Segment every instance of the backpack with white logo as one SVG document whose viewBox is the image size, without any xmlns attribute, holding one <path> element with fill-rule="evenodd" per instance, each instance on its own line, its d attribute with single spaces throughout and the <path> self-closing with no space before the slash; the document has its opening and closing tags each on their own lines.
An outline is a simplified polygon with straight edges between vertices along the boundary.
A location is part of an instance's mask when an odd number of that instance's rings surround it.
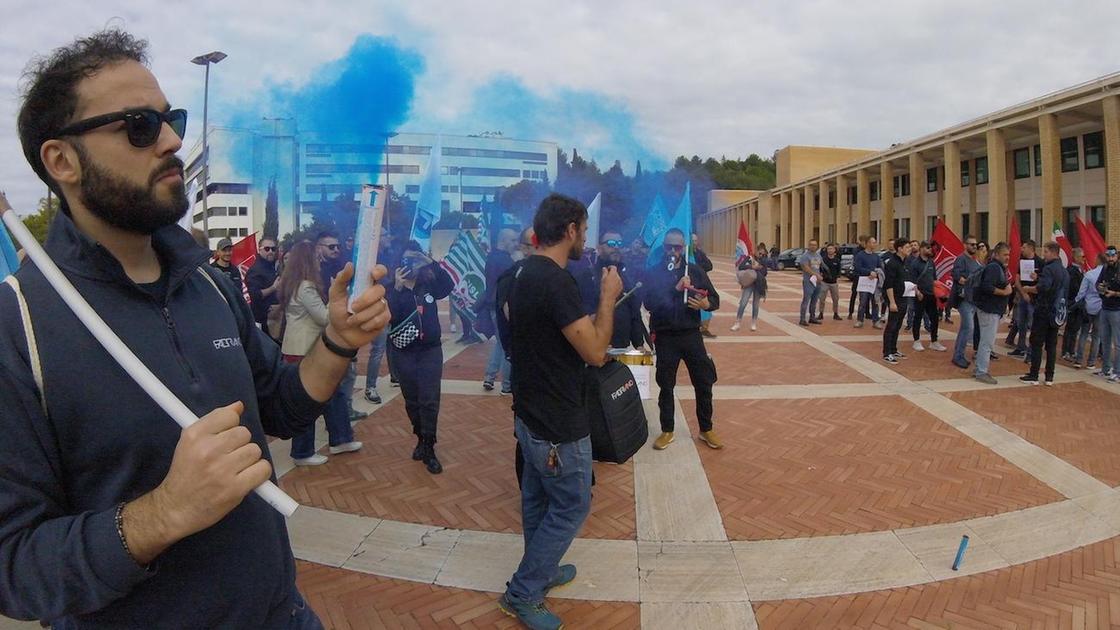
<svg viewBox="0 0 1120 630">
<path fill-rule="evenodd" d="M 963 290 L 963 294 L 965 301 L 975 304 L 976 294 L 976 288 L 980 283 L 986 266 L 982 266 L 969 274 L 968 278 Z"/>
</svg>

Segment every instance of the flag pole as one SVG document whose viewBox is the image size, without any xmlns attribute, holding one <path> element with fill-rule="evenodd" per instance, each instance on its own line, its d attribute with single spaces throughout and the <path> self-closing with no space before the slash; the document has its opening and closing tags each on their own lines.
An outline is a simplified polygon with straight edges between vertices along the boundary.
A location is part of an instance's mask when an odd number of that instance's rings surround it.
<svg viewBox="0 0 1120 630">
<path fill-rule="evenodd" d="M 4 195 L 0 192 L 0 216 L 5 224 L 43 275 L 71 310 L 102 346 L 153 400 L 177 423 L 185 430 L 200 419 L 158 379 L 123 342 L 94 310 L 63 274 L 19 219 Z M 284 516 L 291 516 L 300 505 L 270 481 L 266 481 L 253 491 Z"/>
</svg>

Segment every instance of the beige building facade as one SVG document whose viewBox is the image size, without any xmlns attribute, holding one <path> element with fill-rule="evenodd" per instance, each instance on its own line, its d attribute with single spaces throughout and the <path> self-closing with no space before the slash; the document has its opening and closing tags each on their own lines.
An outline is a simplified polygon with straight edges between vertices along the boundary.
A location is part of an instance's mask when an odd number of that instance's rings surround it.
<svg viewBox="0 0 1120 630">
<path fill-rule="evenodd" d="M 940 217 L 960 236 L 970 233 L 988 242 L 1007 240 L 1012 217 L 1018 221 L 1022 239 L 1047 240 L 1056 221 L 1075 242 L 1077 215 L 1092 221 L 1110 244 L 1120 241 L 1120 73 L 1113 73 L 880 151 L 797 146 L 784 147 L 777 155 L 777 186 L 722 207 L 713 206 L 697 220 L 697 230 L 710 253 L 733 255 L 740 221 L 746 224 L 754 242 L 781 249 L 803 246 L 810 239 L 851 244 L 861 234 L 875 235 L 881 241 L 902 236 L 921 240 L 928 238 Z"/>
</svg>

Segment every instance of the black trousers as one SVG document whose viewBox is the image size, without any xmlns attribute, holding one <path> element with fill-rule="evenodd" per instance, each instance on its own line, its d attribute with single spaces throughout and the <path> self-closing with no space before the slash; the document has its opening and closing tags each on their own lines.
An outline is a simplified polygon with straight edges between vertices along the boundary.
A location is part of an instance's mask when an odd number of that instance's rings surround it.
<svg viewBox="0 0 1120 630">
<path fill-rule="evenodd" d="M 919 341 L 923 319 L 927 317 L 930 327 L 931 342 L 936 342 L 938 339 L 939 317 L 936 296 L 932 295 L 924 295 L 923 300 L 915 300 L 914 308 L 915 308 L 914 324 L 912 328 L 912 332 L 914 341 Z"/>
<path fill-rule="evenodd" d="M 655 379 L 660 389 L 658 402 L 662 432 L 674 432 L 674 392 L 679 364 L 683 360 L 693 384 L 696 397 L 696 410 L 700 431 L 705 432 L 711 430 L 713 413 L 712 388 L 717 379 L 717 372 L 713 361 L 708 355 L 699 330 L 692 330 L 682 333 L 671 333 L 657 332 L 655 340 L 656 360 Z"/>
<path fill-rule="evenodd" d="M 1052 381 L 1054 377 L 1059 327 L 1053 323 L 1053 316 L 1048 312 L 1036 311 L 1032 324 L 1030 338 L 1031 357 L 1030 370 L 1028 376 L 1038 379 L 1042 356 L 1041 348 L 1045 347 L 1046 354 L 1045 375 L 1045 380 Z"/>
<path fill-rule="evenodd" d="M 419 437 L 435 442 L 437 431 L 441 392 L 441 383 L 443 363 L 442 347 L 438 345 L 430 347 L 400 350 L 390 346 L 389 353 L 392 360 L 405 402 L 406 411 L 412 425 L 413 433 Z"/>
<path fill-rule="evenodd" d="M 1071 308 L 1068 313 L 1067 320 L 1063 334 L 1062 350 L 1063 354 L 1076 354 L 1077 339 L 1083 326 L 1086 322 L 1085 313 L 1083 309 L 1079 308 Z"/>
<path fill-rule="evenodd" d="M 857 288 L 858 282 L 858 278 L 852 280 L 848 314 L 849 320 L 855 312 L 857 301 L 859 300 Z"/>
<path fill-rule="evenodd" d="M 887 323 L 883 335 L 883 357 L 898 353 L 898 339 L 906 314 L 904 305 L 899 304 L 897 310 L 888 311 Z"/>
</svg>

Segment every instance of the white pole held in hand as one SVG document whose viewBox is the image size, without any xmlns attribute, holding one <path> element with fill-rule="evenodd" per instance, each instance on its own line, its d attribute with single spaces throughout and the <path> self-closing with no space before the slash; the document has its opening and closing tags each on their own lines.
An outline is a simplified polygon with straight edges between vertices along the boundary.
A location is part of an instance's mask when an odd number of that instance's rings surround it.
<svg viewBox="0 0 1120 630">
<path fill-rule="evenodd" d="M 198 422 L 199 418 L 184 405 L 136 356 L 119 338 L 85 300 L 58 268 L 11 209 L 5 197 L 0 192 L 0 215 L 16 239 L 47 280 L 67 305 L 102 346 L 153 400 L 177 423 L 184 429 Z M 291 516 L 300 505 L 269 480 L 253 490 L 265 501 L 285 516 Z"/>
</svg>

